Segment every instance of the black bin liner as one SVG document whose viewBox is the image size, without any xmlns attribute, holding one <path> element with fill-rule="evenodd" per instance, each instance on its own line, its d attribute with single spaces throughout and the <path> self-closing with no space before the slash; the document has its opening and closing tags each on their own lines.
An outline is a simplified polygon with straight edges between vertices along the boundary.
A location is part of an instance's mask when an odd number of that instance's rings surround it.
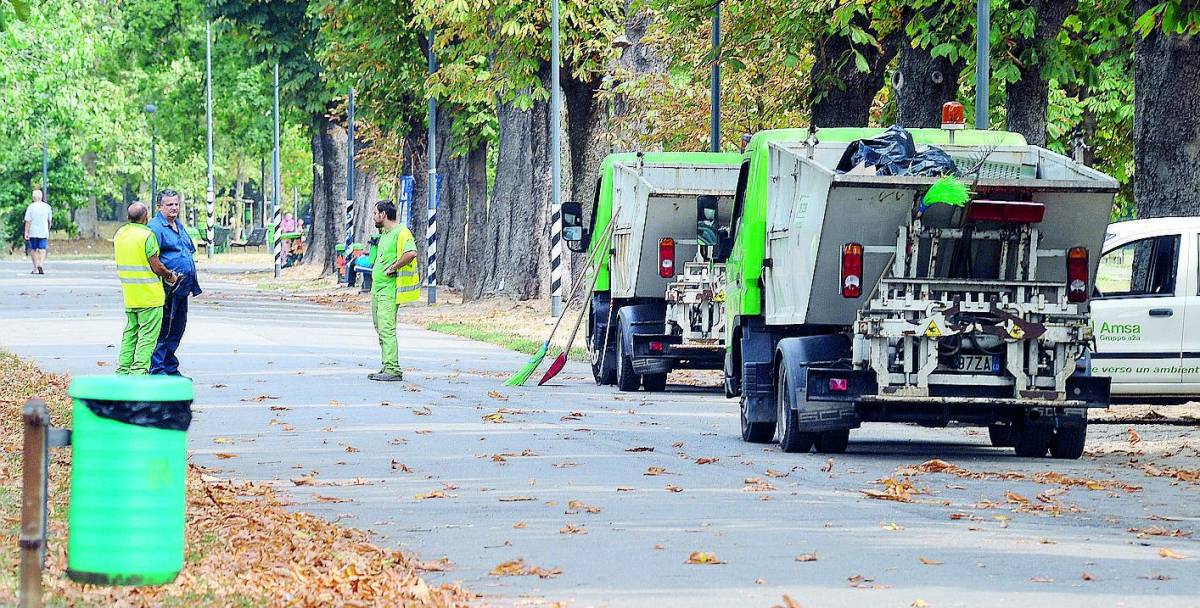
<svg viewBox="0 0 1200 608">
<path fill-rule="evenodd" d="M 953 160 L 940 148 L 928 146 L 918 151 L 911 134 L 899 125 L 893 125 L 877 137 L 855 141 L 848 146 L 837 167 L 837 173 L 847 173 L 860 164 L 876 167 L 876 176 L 930 176 L 957 175 L 957 168 Z"/>
<path fill-rule="evenodd" d="M 192 417 L 192 413 L 190 409 L 191 401 L 158 402 L 83 400 L 86 405 L 96 416 L 138 426 L 185 431 L 189 428 Z"/>
</svg>

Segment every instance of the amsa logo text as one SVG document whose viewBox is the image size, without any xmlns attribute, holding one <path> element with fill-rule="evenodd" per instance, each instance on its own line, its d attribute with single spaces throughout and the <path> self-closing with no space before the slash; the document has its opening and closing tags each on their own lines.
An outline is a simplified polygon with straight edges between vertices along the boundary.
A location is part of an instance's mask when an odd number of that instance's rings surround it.
<svg viewBox="0 0 1200 608">
<path fill-rule="evenodd" d="M 1136 323 L 1123 324 L 1115 323 L 1101 322 L 1098 328 L 1095 321 L 1092 321 L 1092 328 L 1098 340 L 1112 342 L 1132 342 L 1141 340 L 1142 326 Z"/>
</svg>

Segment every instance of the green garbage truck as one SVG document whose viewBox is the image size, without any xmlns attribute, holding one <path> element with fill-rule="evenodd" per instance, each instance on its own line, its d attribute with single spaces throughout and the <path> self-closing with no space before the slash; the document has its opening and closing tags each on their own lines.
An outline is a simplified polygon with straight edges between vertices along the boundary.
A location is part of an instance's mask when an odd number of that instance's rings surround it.
<svg viewBox="0 0 1200 608">
<path fill-rule="evenodd" d="M 1090 374 L 1089 300 L 1117 184 L 1116 180 L 1054 152 L 1027 144 L 1020 134 L 993 131 L 912 129 L 909 144 L 946 163 L 943 173 L 905 174 L 918 160 L 887 158 L 894 150 L 881 147 L 871 161 L 850 162 L 881 129 L 801 129 L 758 132 L 744 151 L 735 197 L 727 269 L 725 387 L 727 396 L 740 398 L 741 433 L 745 442 L 778 442 L 784 451 L 839 453 L 847 449 L 850 431 L 865 422 L 906 422 L 937 428 L 952 423 L 987 427 L 993 445 L 1013 448 L 1023 457 L 1079 458 L 1086 434 L 1088 408 L 1108 406 L 1110 378 Z M 962 200 L 940 200 L 942 193 L 957 190 Z"/>
<path fill-rule="evenodd" d="M 728 231 L 740 159 L 738 153 L 624 153 L 609 155 L 602 163 L 587 228 L 580 202 L 563 203 L 564 239 L 572 250 L 600 256 L 599 274 L 588 300 L 587 341 L 594 379 L 600 384 L 615 384 L 621 391 L 664 391 L 669 371 L 676 369 L 721 369 L 724 350 L 724 265 L 715 260 L 722 246 L 728 247 Z"/>
</svg>

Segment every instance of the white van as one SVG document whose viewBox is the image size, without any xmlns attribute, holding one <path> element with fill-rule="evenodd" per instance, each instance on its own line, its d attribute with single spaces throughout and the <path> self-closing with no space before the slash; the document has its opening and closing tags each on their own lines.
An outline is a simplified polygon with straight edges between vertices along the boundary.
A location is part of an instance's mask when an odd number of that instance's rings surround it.
<svg viewBox="0 0 1200 608">
<path fill-rule="evenodd" d="M 1109 226 L 1098 268 L 1091 308 L 1096 345 L 1092 360 L 1093 375 L 1112 377 L 1111 395 L 1115 398 L 1200 398 L 1200 272 L 1200 217 L 1171 217 L 1122 222 Z"/>
</svg>

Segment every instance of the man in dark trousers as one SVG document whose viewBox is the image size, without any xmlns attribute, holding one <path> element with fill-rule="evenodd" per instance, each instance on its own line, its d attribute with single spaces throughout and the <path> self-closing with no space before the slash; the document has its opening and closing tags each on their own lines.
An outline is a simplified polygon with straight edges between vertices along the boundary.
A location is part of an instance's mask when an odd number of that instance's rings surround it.
<svg viewBox="0 0 1200 608">
<path fill-rule="evenodd" d="M 179 193 L 168 189 L 159 192 L 158 205 L 159 212 L 148 225 L 159 241 L 161 264 L 181 277 L 173 287 L 168 287 L 163 308 L 162 325 L 157 344 L 153 354 L 150 373 L 160 375 L 180 375 L 176 352 L 186 328 L 189 297 L 203 293 L 198 285 L 196 269 L 193 257 L 196 249 L 180 216 L 181 203 Z"/>
</svg>

